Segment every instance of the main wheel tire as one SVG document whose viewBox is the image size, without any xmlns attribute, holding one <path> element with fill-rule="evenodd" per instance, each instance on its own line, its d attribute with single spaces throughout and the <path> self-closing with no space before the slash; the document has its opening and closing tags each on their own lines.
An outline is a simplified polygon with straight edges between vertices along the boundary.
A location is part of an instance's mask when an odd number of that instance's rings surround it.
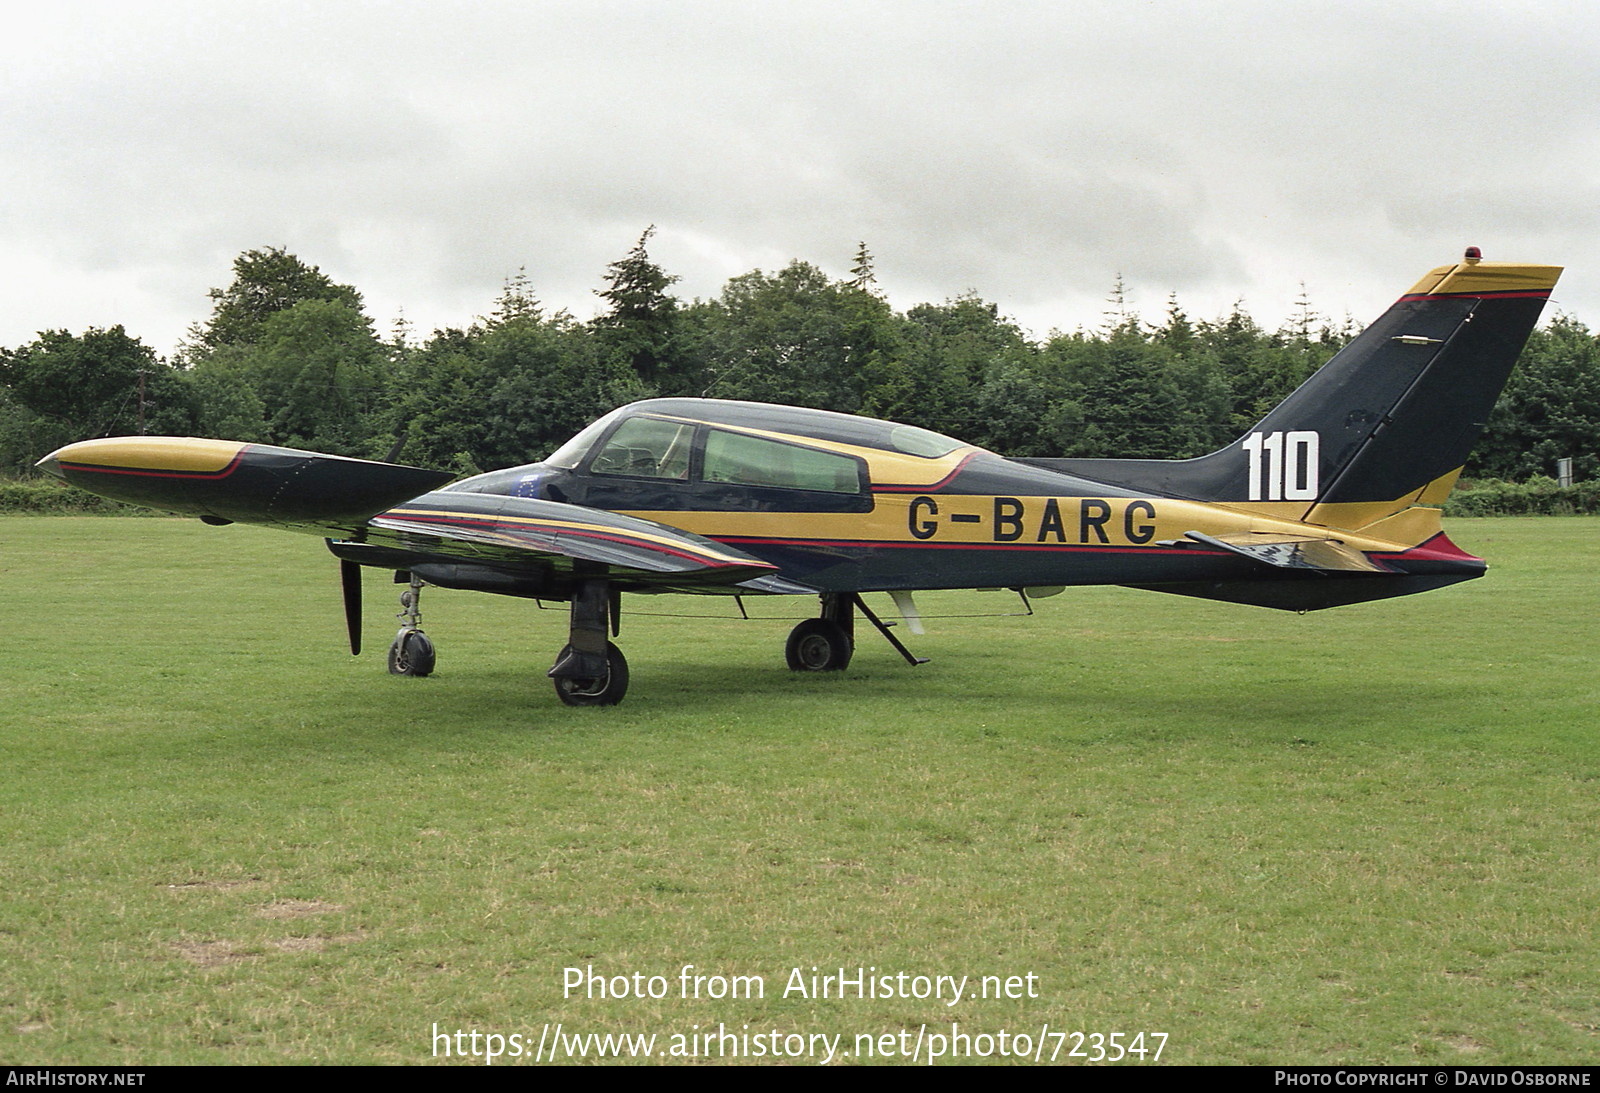
<svg viewBox="0 0 1600 1093">
<path fill-rule="evenodd" d="M 619 704 L 628 689 L 629 671 L 625 657 L 615 644 L 608 642 L 606 646 L 607 671 L 604 678 L 595 680 L 554 677 L 553 682 L 557 694 L 563 703 L 570 706 L 607 706 Z M 557 659 L 557 663 L 567 655 L 568 645 Z"/>
<path fill-rule="evenodd" d="M 401 633 L 390 646 L 388 657 L 388 670 L 392 674 L 420 677 L 428 676 L 434 669 L 436 662 L 436 651 L 431 641 L 422 631 L 409 630 Z"/>
<path fill-rule="evenodd" d="M 798 671 L 838 671 L 847 667 L 853 654 L 853 641 L 840 625 L 825 619 L 813 618 L 801 622 L 791 631 L 786 646 L 786 659 L 790 669 Z"/>
</svg>

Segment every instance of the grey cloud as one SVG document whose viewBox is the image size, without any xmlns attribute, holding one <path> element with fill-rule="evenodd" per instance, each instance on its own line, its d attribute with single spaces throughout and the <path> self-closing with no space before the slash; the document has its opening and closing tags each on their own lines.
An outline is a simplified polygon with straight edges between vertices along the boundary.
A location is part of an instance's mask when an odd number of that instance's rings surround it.
<svg viewBox="0 0 1600 1093">
<path fill-rule="evenodd" d="M 1301 280 L 1328 285 L 1325 310 L 1367 309 L 1470 241 L 1493 240 L 1495 257 L 1568 262 L 1600 243 L 1593 202 L 1600 152 L 1592 136 L 1600 16 L 1579 8 L 1510 12 L 1486 3 L 1297 5 L 1256 3 L 745 3 L 328 3 L 309 10 L 198 4 L 68 5 L 0 46 L 9 81 L 0 88 L 1 272 L 27 278 L 21 261 L 52 266 L 36 283 L 121 285 L 103 300 L 73 300 L 0 328 L 0 344 L 15 344 L 37 326 L 95 313 L 141 333 L 140 314 L 110 311 L 192 284 L 189 299 L 163 299 L 152 342 L 170 348 L 174 312 L 203 317 L 205 287 L 225 279 L 230 256 L 249 246 L 286 245 L 364 290 L 375 311 L 402 306 L 423 325 L 469 322 L 520 265 L 549 305 L 592 315 L 603 268 L 654 222 L 657 252 L 687 295 L 713 296 L 732 273 L 802 257 L 842 274 L 858 240 L 867 241 L 899 306 L 974 290 L 1041 326 L 1095 325 L 1104 291 L 1118 272 L 1147 304 L 1174 290 L 1200 314 L 1234 300 L 1291 301 Z M 1562 289 L 1575 308 L 1600 315 L 1595 279 L 1576 269 Z"/>
</svg>

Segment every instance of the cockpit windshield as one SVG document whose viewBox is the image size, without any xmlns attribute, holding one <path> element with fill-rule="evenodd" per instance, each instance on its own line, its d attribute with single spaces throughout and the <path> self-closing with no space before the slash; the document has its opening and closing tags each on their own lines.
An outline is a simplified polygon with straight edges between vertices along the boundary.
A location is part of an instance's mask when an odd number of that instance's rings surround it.
<svg viewBox="0 0 1600 1093">
<path fill-rule="evenodd" d="M 694 442 L 695 425 L 648 417 L 634 417 L 621 423 L 590 462 L 591 473 L 614 474 L 680 480 L 688 478 Z"/>
<path fill-rule="evenodd" d="M 612 411 L 593 422 L 570 439 L 542 462 L 546 465 L 563 469 L 575 469 L 592 446 L 617 419 L 629 411 L 630 407 L 625 406 Z"/>
</svg>

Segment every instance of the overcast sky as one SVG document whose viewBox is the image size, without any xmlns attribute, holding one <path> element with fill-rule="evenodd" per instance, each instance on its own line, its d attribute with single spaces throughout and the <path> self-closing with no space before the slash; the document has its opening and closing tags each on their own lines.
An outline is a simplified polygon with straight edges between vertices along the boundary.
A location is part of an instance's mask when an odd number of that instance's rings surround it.
<svg viewBox="0 0 1600 1093">
<path fill-rule="evenodd" d="M 1217 318 L 1237 299 L 1269 327 L 1289 314 L 1302 284 L 1321 313 L 1367 322 L 1425 271 L 1478 244 L 1488 258 L 1568 265 L 1556 306 L 1600 328 L 1600 234 L 1600 5 L 1587 2 L 1115 2 L 989 0 L 568 2 L 55 2 L 0 14 L 0 346 L 18 347 L 42 329 L 121 325 L 165 355 L 210 308 L 206 290 L 229 282 L 233 257 L 249 248 L 282 246 L 361 291 L 381 332 L 403 311 L 419 332 L 471 323 L 522 266 L 545 305 L 591 318 L 606 267 L 656 224 L 651 251 L 685 299 L 715 296 L 730 276 L 803 258 L 842 278 L 861 240 L 875 254 L 880 285 L 898 309 L 975 291 L 1035 333 L 1097 326 L 1118 273 L 1146 318 L 1160 318 L 1170 292 L 1193 318 Z"/>
</svg>

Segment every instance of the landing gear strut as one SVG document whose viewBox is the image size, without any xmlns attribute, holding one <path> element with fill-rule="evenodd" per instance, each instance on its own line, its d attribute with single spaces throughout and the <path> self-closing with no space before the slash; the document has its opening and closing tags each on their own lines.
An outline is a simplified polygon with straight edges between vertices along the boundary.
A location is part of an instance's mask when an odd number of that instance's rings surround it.
<svg viewBox="0 0 1600 1093">
<path fill-rule="evenodd" d="M 628 664 L 619 648 L 607 639 L 619 630 L 619 596 L 604 579 L 580 582 L 572 597 L 568 641 L 548 674 L 561 701 L 570 706 L 606 706 L 618 704 L 625 695 L 629 680 Z"/>
<path fill-rule="evenodd" d="M 403 623 L 388 651 L 388 669 L 391 674 L 424 677 L 434 671 L 436 654 L 433 644 L 420 628 L 420 596 L 423 582 L 412 574 L 409 588 L 402 593 L 400 599 L 402 610 L 397 616 Z"/>
</svg>

